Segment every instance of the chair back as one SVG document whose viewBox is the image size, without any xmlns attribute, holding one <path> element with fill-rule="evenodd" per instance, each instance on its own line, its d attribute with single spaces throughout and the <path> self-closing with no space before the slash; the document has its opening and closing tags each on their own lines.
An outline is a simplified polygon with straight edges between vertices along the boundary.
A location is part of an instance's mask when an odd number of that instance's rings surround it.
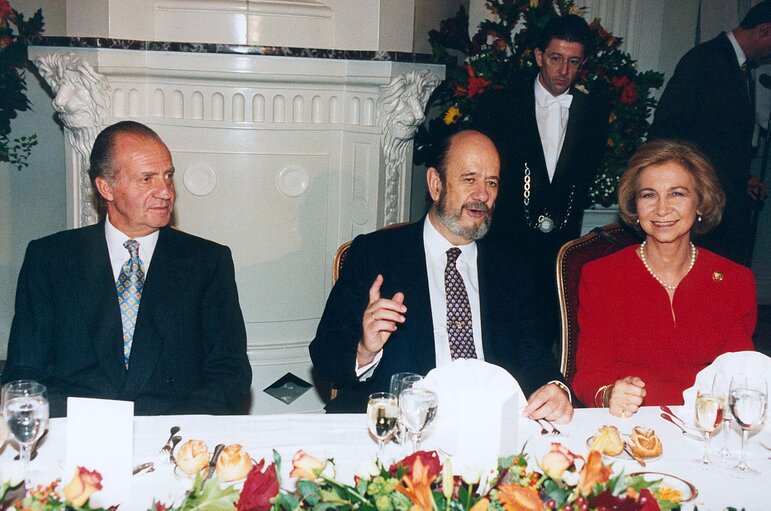
<svg viewBox="0 0 771 511">
<path fill-rule="evenodd" d="M 630 245 L 641 242 L 638 235 L 630 229 L 617 224 L 612 224 L 596 228 L 587 234 L 577 239 L 569 241 L 561 247 L 557 257 L 557 288 L 560 305 L 561 323 L 561 360 L 560 369 L 567 381 L 571 382 L 575 372 L 575 362 L 578 338 L 578 323 L 577 319 L 578 303 L 578 290 L 583 265 L 593 260 L 612 254 Z"/>
<path fill-rule="evenodd" d="M 333 284 L 337 282 L 348 255 L 352 242 L 348 241 L 339 246 L 335 254 L 333 262 L 332 279 Z M 381 229 L 390 229 L 409 224 L 407 222 L 403 222 L 401 223 L 395 223 L 384 227 Z"/>
</svg>

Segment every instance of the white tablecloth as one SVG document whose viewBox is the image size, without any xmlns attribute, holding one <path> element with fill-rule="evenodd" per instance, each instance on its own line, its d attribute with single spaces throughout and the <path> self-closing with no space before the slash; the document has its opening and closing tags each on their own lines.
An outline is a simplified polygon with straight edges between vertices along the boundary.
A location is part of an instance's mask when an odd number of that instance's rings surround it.
<svg viewBox="0 0 771 511">
<path fill-rule="evenodd" d="M 132 480 L 132 500 L 121 504 L 122 511 L 147 510 L 154 497 L 167 504 L 181 495 L 191 482 L 175 477 L 170 465 L 163 464 L 158 450 L 168 438 L 170 426 L 180 426 L 183 440 L 192 438 L 204 440 L 212 450 L 216 443 L 240 443 L 256 459 L 272 459 L 272 450 L 276 449 L 283 457 L 282 484 L 287 487 L 292 455 L 300 448 L 318 458 L 335 458 L 338 479 L 351 483 L 355 472 L 376 455 L 377 445 L 367 433 L 366 415 L 309 415 L 233 416 L 180 416 L 136 417 L 134 424 L 134 464 L 156 460 L 156 472 L 134 476 Z M 700 511 L 721 510 L 728 506 L 750 510 L 767 509 L 771 500 L 771 452 L 759 447 L 759 440 L 771 446 L 771 432 L 768 427 L 750 437 L 749 464 L 763 473 L 758 479 L 739 479 L 728 469 L 718 465 L 705 469 L 693 461 L 702 455 L 703 444 L 699 441 L 682 435 L 677 428 L 660 418 L 660 409 L 646 406 L 634 418 L 622 419 L 611 416 L 605 409 L 578 409 L 571 424 L 558 427 L 565 433 L 557 438 L 540 436 L 540 427 L 528 420 L 519 420 L 518 446 L 525 443 L 532 463 L 548 451 L 551 441 L 558 441 L 577 454 L 586 454 L 586 440 L 603 424 L 614 424 L 624 433 L 630 432 L 633 426 L 642 425 L 653 428 L 662 438 L 665 453 L 660 459 L 649 462 L 645 470 L 633 461 L 616 460 L 613 470 L 631 472 L 646 470 L 669 473 L 692 482 L 698 488 L 698 497 L 694 502 Z M 31 467 L 35 473 L 49 480 L 62 476 L 67 419 L 50 420 L 48 435 Z M 8 444 L 0 454 L 0 470 L 8 465 L 17 451 Z M 401 457 L 403 447 L 390 443 L 385 455 L 392 458 Z M 731 448 L 738 454 L 740 440 L 737 431 L 731 431 Z M 722 440 L 719 433 L 713 440 L 712 451 L 717 452 Z M 423 448 L 430 449 L 437 447 L 429 436 L 424 439 Z M 470 443 L 484 441 L 469 438 Z"/>
</svg>

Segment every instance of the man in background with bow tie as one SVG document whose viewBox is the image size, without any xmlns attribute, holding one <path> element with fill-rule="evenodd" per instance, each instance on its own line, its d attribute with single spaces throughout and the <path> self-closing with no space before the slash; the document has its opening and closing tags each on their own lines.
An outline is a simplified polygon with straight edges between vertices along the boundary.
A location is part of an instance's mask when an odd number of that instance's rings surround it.
<svg viewBox="0 0 771 511">
<path fill-rule="evenodd" d="M 51 416 L 65 416 L 67 396 L 133 401 L 136 415 L 241 413 L 250 391 L 251 369 L 246 354 L 246 335 L 236 287 L 232 257 L 228 248 L 168 227 L 175 202 L 174 169 L 170 151 L 153 130 L 137 122 L 123 121 L 106 128 L 97 136 L 90 157 L 89 174 L 107 218 L 94 225 L 62 232 L 30 242 L 20 274 L 3 383 L 21 379 L 33 379 L 47 386 Z"/>
<path fill-rule="evenodd" d="M 432 165 L 427 170 L 427 185 L 433 204 L 427 216 L 422 221 L 357 237 L 353 242 L 339 278 L 330 295 L 309 352 L 319 375 L 339 389 L 337 397 L 326 406 L 329 412 L 365 412 L 369 393 L 388 391 L 392 374 L 405 371 L 423 374 L 459 358 L 477 358 L 502 367 L 515 376 L 528 400 L 526 416 L 568 422 L 573 413 L 568 391 L 552 357 L 540 339 L 540 327 L 534 309 L 532 275 L 522 271 L 518 260 L 501 251 L 498 245 L 483 238 L 488 231 L 498 192 L 500 161 L 491 139 L 476 131 L 460 131 L 443 142 Z"/>
<path fill-rule="evenodd" d="M 726 193 L 726 204 L 721 223 L 703 237 L 697 239 L 695 243 L 746 266 L 751 259 L 750 247 L 752 208 L 766 197 L 767 185 L 751 174 L 752 142 L 755 124 L 755 113 L 752 88 L 754 84 L 749 70 L 756 61 L 771 54 L 771 0 L 766 0 L 754 6 L 746 15 L 739 26 L 691 49 L 679 62 L 660 99 L 649 134 L 649 138 L 679 138 L 695 144 L 708 156 Z"/>
<path fill-rule="evenodd" d="M 584 19 L 576 14 L 551 18 L 542 31 L 534 56 L 538 71 L 537 76 L 528 75 L 519 83 L 513 84 L 502 91 L 494 91 L 481 101 L 479 111 L 474 114 L 474 124 L 493 139 L 501 155 L 501 191 L 490 236 L 506 244 L 511 252 L 522 255 L 535 273 L 538 297 L 538 308 L 544 322 L 544 340 L 550 348 L 559 335 L 559 312 L 556 289 L 555 270 L 557 253 L 564 243 L 579 236 L 583 211 L 587 204 L 588 189 L 598 170 L 606 143 L 608 110 L 595 95 L 573 86 L 591 50 L 591 33 Z"/>
</svg>

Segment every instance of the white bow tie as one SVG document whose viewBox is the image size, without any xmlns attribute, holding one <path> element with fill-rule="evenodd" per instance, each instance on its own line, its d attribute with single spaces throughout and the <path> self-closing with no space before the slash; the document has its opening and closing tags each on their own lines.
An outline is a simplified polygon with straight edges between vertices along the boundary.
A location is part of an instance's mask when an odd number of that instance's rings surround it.
<svg viewBox="0 0 771 511">
<path fill-rule="evenodd" d="M 540 98 L 539 105 L 540 108 L 548 108 L 554 104 L 558 104 L 564 108 L 569 108 L 572 102 L 573 96 L 569 94 L 563 94 L 557 97 L 552 96 L 551 94 L 548 94 L 544 97 Z"/>
</svg>

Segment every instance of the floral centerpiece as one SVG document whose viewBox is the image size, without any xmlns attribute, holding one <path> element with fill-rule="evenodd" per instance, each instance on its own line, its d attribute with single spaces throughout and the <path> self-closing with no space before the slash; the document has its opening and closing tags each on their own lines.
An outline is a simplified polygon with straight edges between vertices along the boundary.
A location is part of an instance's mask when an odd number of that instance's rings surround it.
<svg viewBox="0 0 771 511">
<path fill-rule="evenodd" d="M 481 97 L 491 89 L 503 89 L 528 77 L 533 77 L 537 71 L 533 53 L 540 31 L 553 16 L 569 14 L 584 15 L 584 9 L 575 5 L 574 0 L 487 0 L 487 7 L 493 16 L 480 24 L 479 29 L 473 37 L 468 36 L 468 15 L 462 7 L 456 16 L 442 22 L 439 31 L 429 32 L 435 62 L 447 65 L 447 78 L 435 91 L 429 101 L 429 108 L 439 114 L 418 132 L 415 147 L 416 163 L 423 163 L 434 139 L 472 125 L 475 109 Z M 598 18 L 588 24 L 594 37 L 594 51 L 580 73 L 575 85 L 591 94 L 601 95 L 610 105 L 609 129 L 606 154 L 589 194 L 590 202 L 606 206 L 615 203 L 616 184 L 630 157 L 644 140 L 650 125 L 648 119 L 656 104 L 653 92 L 663 85 L 663 74 L 653 71 L 639 72 L 632 57 L 621 49 L 622 39 L 614 36 L 604 29 Z"/>
<path fill-rule="evenodd" d="M 26 96 L 25 69 L 31 70 L 31 64 L 27 57 L 27 47 L 24 41 L 28 37 L 41 35 L 44 25 L 42 12 L 39 8 L 30 19 L 26 20 L 23 15 L 12 8 L 7 0 L 0 0 L 0 162 L 8 162 L 20 169 L 28 165 L 27 160 L 33 146 L 37 144 L 37 138 L 35 134 L 10 139 L 10 121 L 17 117 L 17 112 L 29 110 L 30 105 Z"/>
</svg>

